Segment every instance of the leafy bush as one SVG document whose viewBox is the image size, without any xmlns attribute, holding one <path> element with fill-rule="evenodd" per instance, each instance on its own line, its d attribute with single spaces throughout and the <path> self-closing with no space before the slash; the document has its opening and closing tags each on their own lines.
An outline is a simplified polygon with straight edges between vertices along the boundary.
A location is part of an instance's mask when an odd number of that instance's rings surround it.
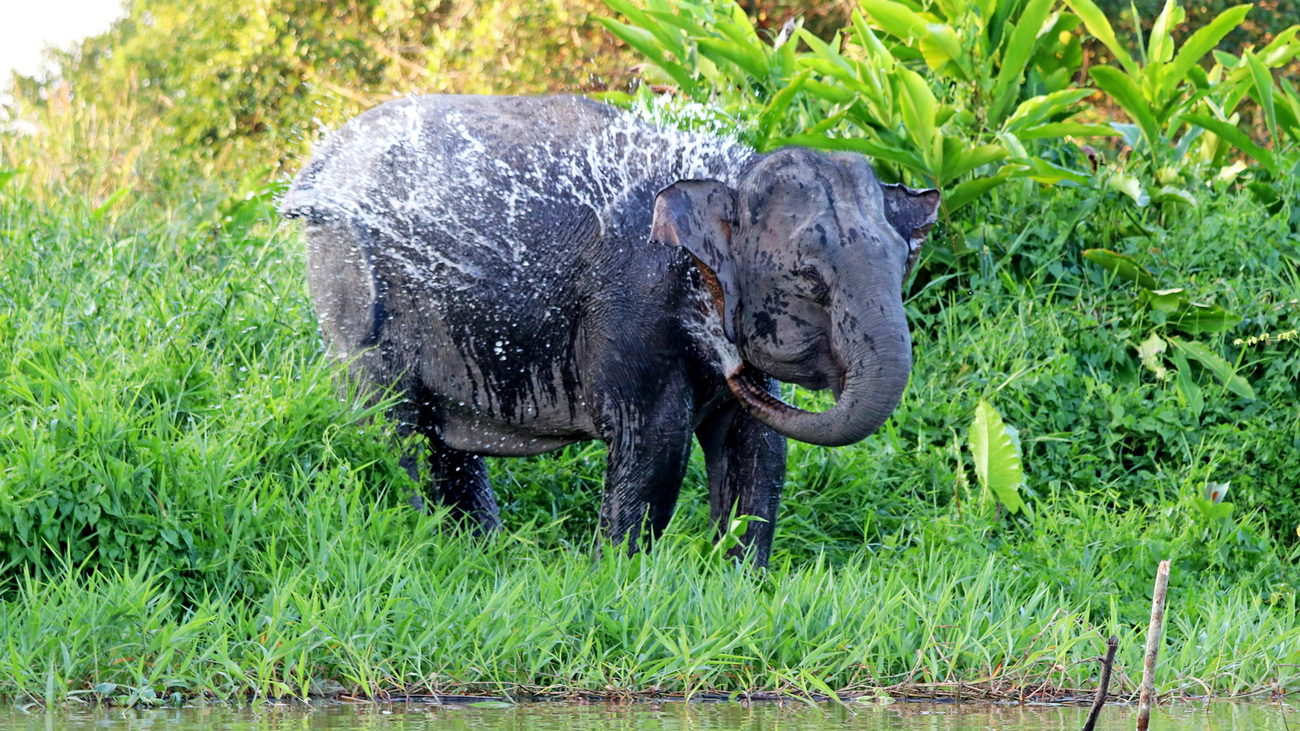
<svg viewBox="0 0 1300 731">
<path fill-rule="evenodd" d="M 1090 32 L 1107 46 L 1122 68 L 1099 66 L 1089 70 L 1094 82 L 1128 114 L 1133 123 L 1124 136 L 1135 151 L 1147 158 L 1153 170 L 1160 170 L 1168 163 L 1178 163 L 1206 127 L 1248 152 L 1256 147 L 1241 133 L 1234 134 L 1225 118 L 1234 114 L 1250 82 L 1257 77 L 1267 79 L 1263 86 L 1271 92 L 1273 81 L 1268 69 L 1284 66 L 1300 54 L 1300 42 L 1295 41 L 1299 26 L 1283 33 L 1257 55 L 1249 52 L 1240 60 L 1221 53 L 1219 62 L 1228 61 L 1228 67 L 1218 65 L 1207 74 L 1201 67 L 1201 62 L 1231 30 L 1240 25 L 1251 8 L 1242 4 L 1226 10 L 1176 48 L 1172 32 L 1184 19 L 1184 10 L 1173 0 L 1168 0 L 1154 24 L 1148 42 L 1141 48 L 1143 61 L 1133 60 L 1119 41 L 1109 23 L 1092 0 L 1065 0 L 1083 19 Z M 1277 173 L 1272 157 L 1263 154 L 1260 159 L 1272 172 Z M 1189 128 L 1176 144 L 1175 135 L 1186 122 Z M 1203 107 L 1220 119 L 1212 119 L 1204 113 L 1193 114 Z M 1222 158 L 1212 153 L 1204 156 L 1213 162 Z M 1208 137 L 1203 146 L 1214 143 Z"/>
<path fill-rule="evenodd" d="M 111 114 L 125 92 L 140 121 L 156 120 L 175 160 L 160 163 L 197 165 L 202 174 L 286 162 L 304 153 L 322 125 L 335 126 L 363 109 L 400 94 L 419 92 L 502 92 L 529 93 L 620 84 L 626 56 L 603 36 L 589 16 L 595 0 L 568 3 L 557 0 L 492 0 L 488 2 L 417 0 L 367 0 L 349 3 L 322 3 L 311 0 L 274 0 L 262 3 L 232 3 L 215 0 L 140 0 L 108 33 L 88 39 L 71 53 L 56 55 L 64 72 L 48 82 L 18 79 L 16 114 L 37 121 L 32 113 L 67 84 L 78 102 Z"/>
</svg>

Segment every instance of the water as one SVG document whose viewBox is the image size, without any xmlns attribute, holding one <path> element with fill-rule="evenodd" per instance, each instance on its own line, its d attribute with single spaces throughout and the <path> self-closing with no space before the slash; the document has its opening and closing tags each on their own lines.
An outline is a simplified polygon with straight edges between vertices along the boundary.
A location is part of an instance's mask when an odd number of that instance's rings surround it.
<svg viewBox="0 0 1300 731">
<path fill-rule="evenodd" d="M 1080 707 L 963 705 L 918 703 L 850 704 L 855 714 L 837 705 L 810 707 L 802 703 L 698 703 L 666 702 L 623 705 L 530 704 L 512 707 L 478 707 L 469 705 L 371 704 L 263 705 L 251 710 L 204 707 L 170 710 L 85 710 L 45 714 L 32 707 L 28 713 L 12 707 L 0 711 L 0 731 L 298 731 L 427 731 L 459 729 L 554 731 L 602 731 L 608 729 L 806 731 L 907 730 L 944 731 L 1023 729 L 1027 731 L 1079 731 L 1088 711 Z M 1300 730 L 1300 713 L 1288 704 L 1219 702 L 1208 704 L 1180 704 L 1155 710 L 1150 727 L 1153 731 L 1288 731 L 1288 725 Z M 1135 707 L 1113 706 L 1104 709 L 1098 731 L 1129 731 L 1135 728 Z"/>
</svg>

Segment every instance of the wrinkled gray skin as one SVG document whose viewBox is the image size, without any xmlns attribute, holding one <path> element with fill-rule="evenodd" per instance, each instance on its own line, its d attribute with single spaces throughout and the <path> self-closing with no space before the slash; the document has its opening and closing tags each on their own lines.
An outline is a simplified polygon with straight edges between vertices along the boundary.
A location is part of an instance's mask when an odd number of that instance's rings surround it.
<svg viewBox="0 0 1300 731">
<path fill-rule="evenodd" d="M 395 100 L 364 113 L 330 137 L 301 171 L 281 206 L 285 216 L 305 218 L 309 284 L 331 355 L 350 362 L 353 378 L 372 387 L 396 386 L 406 398 L 394 415 L 399 423 L 428 437 L 427 490 L 489 531 L 501 525 L 482 455 L 530 455 L 595 438 L 608 444 L 608 467 L 600 517 L 606 536 L 635 550 L 666 527 L 675 505 L 694 433 L 706 457 L 712 517 L 721 525 L 732 512 L 756 516 L 741 545 L 761 567 L 768 558 L 784 474 L 787 437 L 825 446 L 851 444 L 873 433 L 897 406 L 911 368 L 911 344 L 901 300 L 901 285 L 935 216 L 938 194 L 879 184 L 865 158 L 789 148 L 761 156 L 722 138 L 661 129 L 595 102 L 571 97 L 532 98 L 431 96 Z M 780 401 L 772 378 L 834 392 L 836 404 L 822 413 L 803 412 Z M 415 455 L 406 455 L 407 466 L 419 480 Z"/>
</svg>

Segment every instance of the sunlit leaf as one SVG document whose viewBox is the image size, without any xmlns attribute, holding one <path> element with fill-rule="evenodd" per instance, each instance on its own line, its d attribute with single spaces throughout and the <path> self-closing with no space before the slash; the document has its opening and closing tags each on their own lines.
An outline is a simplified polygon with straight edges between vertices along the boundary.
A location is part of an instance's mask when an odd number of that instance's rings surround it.
<svg viewBox="0 0 1300 731">
<path fill-rule="evenodd" d="M 1167 70 L 1163 84 L 1165 95 L 1171 93 L 1178 83 L 1187 77 L 1192 67 L 1198 65 L 1203 57 L 1212 51 L 1224 37 L 1241 23 L 1250 9 L 1252 5 L 1239 5 L 1224 11 L 1212 21 L 1199 29 L 1183 43 Z"/>
<path fill-rule="evenodd" d="M 996 410 L 986 400 L 981 400 L 977 406 L 974 419 L 969 429 L 969 444 L 980 483 L 987 489 L 1013 514 L 1020 512 L 1025 506 L 1018 492 L 1024 483 L 1023 470 L 1019 453 L 1003 420 Z"/>
<path fill-rule="evenodd" d="M 1278 166 L 1273 154 L 1257 145 L 1244 133 L 1239 130 L 1236 126 L 1203 114 L 1186 114 L 1183 118 L 1188 122 L 1204 128 L 1213 133 L 1256 160 L 1274 175 L 1279 174 Z"/>
<path fill-rule="evenodd" d="M 1120 70 L 1107 66 L 1094 67 L 1089 72 L 1097 86 L 1107 93 L 1129 116 L 1140 128 L 1153 153 L 1161 141 L 1161 132 L 1149 102 L 1136 82 Z"/>
<path fill-rule="evenodd" d="M 1048 123 L 1022 130 L 1017 134 L 1023 140 L 1044 139 L 1056 139 L 1069 136 L 1086 137 L 1119 136 L 1120 132 L 1108 124 L 1090 124 L 1070 122 Z"/>
<path fill-rule="evenodd" d="M 1065 0 L 1067 6 L 1082 19 L 1089 32 L 1106 46 L 1112 54 L 1129 73 L 1135 76 L 1139 74 L 1140 70 L 1127 51 L 1126 47 L 1118 41 L 1111 26 L 1104 13 L 1090 0 Z"/>
<path fill-rule="evenodd" d="M 1030 0 L 1022 12 L 1015 28 L 1006 43 L 1005 50 L 993 90 L 994 106 L 989 115 L 991 125 L 999 123 L 1016 99 L 1027 64 L 1035 47 L 1038 35 L 1051 9 L 1055 4 L 1055 0 Z"/>
<path fill-rule="evenodd" d="M 1149 202 L 1149 197 L 1140 183 L 1135 177 L 1121 173 L 1114 173 L 1106 181 L 1107 186 L 1129 197 L 1140 207 L 1146 206 Z"/>
<path fill-rule="evenodd" d="M 900 39 L 906 40 L 923 34 L 927 22 L 922 17 L 903 4 L 887 0 L 860 0 L 860 7 L 878 28 Z"/>
<path fill-rule="evenodd" d="M 1256 56 L 1248 51 L 1243 55 L 1249 66 L 1252 78 L 1254 91 L 1252 96 L 1262 109 L 1271 137 L 1276 145 L 1281 143 L 1278 133 L 1278 125 L 1274 102 L 1274 96 L 1273 79 L 1271 73 Z"/>
<path fill-rule="evenodd" d="M 1164 380 L 1167 373 L 1163 359 L 1163 354 L 1167 349 L 1169 345 L 1153 331 L 1149 337 L 1138 345 L 1139 358 L 1144 366 L 1155 374 L 1158 379 Z"/>
<path fill-rule="evenodd" d="M 757 126 L 758 136 L 764 146 L 762 151 L 769 149 L 766 145 L 770 139 L 773 131 L 779 125 L 790 105 L 810 76 L 811 71 L 804 71 L 797 76 L 785 87 L 773 96 L 760 115 Z"/>
</svg>

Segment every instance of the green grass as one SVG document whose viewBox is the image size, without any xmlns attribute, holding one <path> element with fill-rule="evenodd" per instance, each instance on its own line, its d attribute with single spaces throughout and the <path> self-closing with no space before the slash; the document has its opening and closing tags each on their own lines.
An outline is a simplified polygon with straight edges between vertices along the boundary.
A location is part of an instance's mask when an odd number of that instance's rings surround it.
<svg viewBox="0 0 1300 731">
<path fill-rule="evenodd" d="M 100 688 L 124 701 L 182 696 L 299 696 L 336 681 L 352 693 L 546 691 L 591 693 L 822 692 L 967 693 L 1006 698 L 1067 692 L 1091 684 L 1103 633 L 1122 637 L 1119 674 L 1132 690 L 1156 562 L 1173 560 L 1167 646 L 1158 681 L 1162 691 L 1226 695 L 1297 688 L 1300 630 L 1296 617 L 1296 528 L 1300 520 L 1300 348 L 1289 342 L 1235 349 L 1232 337 L 1294 329 L 1300 319 L 1299 237 L 1288 206 L 1272 217 L 1244 193 L 1206 194 L 1200 208 L 1137 209 L 1114 197 L 1082 216 L 1083 193 L 1005 186 L 959 222 L 977 251 L 953 270 L 931 262 L 908 292 L 917 362 L 907 394 L 887 428 L 861 444 L 837 450 L 793 444 L 772 572 L 759 578 L 712 554 L 701 459 L 694 457 L 671 533 L 648 558 L 597 557 L 594 529 L 604 458 L 600 445 L 579 445 L 540 458 L 491 462 L 507 533 L 484 545 L 403 504 L 410 485 L 381 414 L 337 395 L 334 372 L 325 365 L 305 285 L 299 233 L 273 220 L 268 190 L 215 180 L 149 180 L 158 152 L 148 134 L 71 114 L 44 140 L 0 136 L 0 168 L 25 168 L 0 193 L 0 697 L 56 701 Z M 1079 253 L 1099 245 L 1138 257 L 1163 281 L 1248 318 L 1235 332 L 1197 338 L 1240 368 L 1259 398 L 1245 401 L 1197 366 L 1191 375 L 1205 401 L 1199 413 L 1137 359 L 1136 344 L 1163 323 Z M 975 486 L 965 432 L 981 397 L 1020 430 L 1031 516 L 1007 517 Z M 1207 482 L 1226 482 L 1236 509 L 1228 518 L 1203 516 L 1196 502 Z"/>
<path fill-rule="evenodd" d="M 708 692 L 875 693 L 953 695 L 962 680 L 965 698 L 1071 694 L 1094 683 L 1103 633 L 1121 636 L 1116 690 L 1134 691 L 1140 671 L 1141 628 L 1122 623 L 1113 601 L 1044 582 L 1002 557 L 962 553 L 936 534 L 901 551 L 879 551 L 834 567 L 824 560 L 778 569 L 764 579 L 731 562 L 699 555 L 688 536 L 671 535 L 650 558 L 607 555 L 597 562 L 584 550 L 549 550 L 544 530 L 526 529 L 484 546 L 451 532 L 438 517 L 417 518 L 401 508 L 375 509 L 361 480 L 340 478 L 337 488 L 298 505 L 303 514 L 277 545 L 243 556 L 268 587 L 257 596 L 180 598 L 152 563 L 87 577 L 73 567 L 44 581 L 24 580 L 0 614 L 0 693 L 21 698 L 60 700 L 98 685 L 121 703 L 148 687 L 158 699 L 176 693 L 223 698 L 306 696 L 332 679 L 356 695 L 423 693 L 590 694 L 611 697 Z M 1295 690 L 1300 641 L 1293 595 L 1277 608 L 1239 592 L 1183 592 L 1173 593 L 1165 655 L 1157 680 L 1163 692 L 1238 694 L 1260 689 Z"/>
</svg>

